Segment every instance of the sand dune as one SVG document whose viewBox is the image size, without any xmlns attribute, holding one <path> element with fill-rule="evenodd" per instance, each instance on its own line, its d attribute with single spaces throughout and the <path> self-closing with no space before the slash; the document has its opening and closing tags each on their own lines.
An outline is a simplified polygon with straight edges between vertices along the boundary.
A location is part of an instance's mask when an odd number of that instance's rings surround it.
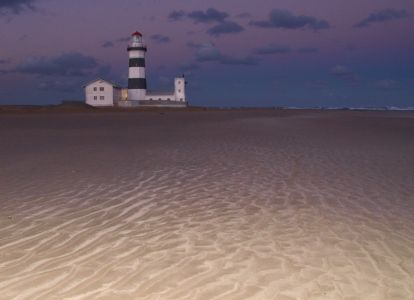
<svg viewBox="0 0 414 300">
<path fill-rule="evenodd" d="M 0 114 L 0 299 L 294 299 L 414 299 L 414 115 L 409 113 L 357 112 L 168 112 L 164 114 L 134 112 L 130 113 Z"/>
</svg>

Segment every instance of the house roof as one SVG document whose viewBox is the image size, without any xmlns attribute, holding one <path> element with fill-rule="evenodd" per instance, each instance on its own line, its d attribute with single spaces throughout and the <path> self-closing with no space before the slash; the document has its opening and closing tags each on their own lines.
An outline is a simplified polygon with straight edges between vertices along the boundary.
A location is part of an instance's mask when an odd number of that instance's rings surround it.
<svg viewBox="0 0 414 300">
<path fill-rule="evenodd" d="M 98 78 L 94 80 L 89 82 L 82 87 L 85 87 L 89 85 L 98 81 L 102 81 L 107 83 L 111 85 L 115 88 L 123 88 L 119 85 L 114 83 L 107 80 L 101 79 L 102 78 Z"/>
</svg>

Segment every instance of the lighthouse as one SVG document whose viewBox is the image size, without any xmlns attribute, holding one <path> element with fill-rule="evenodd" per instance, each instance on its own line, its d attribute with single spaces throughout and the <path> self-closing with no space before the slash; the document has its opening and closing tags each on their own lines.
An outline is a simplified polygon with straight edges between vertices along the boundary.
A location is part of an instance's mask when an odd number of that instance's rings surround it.
<svg viewBox="0 0 414 300">
<path fill-rule="evenodd" d="M 116 84 L 100 78 L 88 83 L 84 86 L 85 92 L 85 101 L 87 105 L 98 107 L 106 106 L 131 107 L 187 107 L 186 90 L 186 82 L 184 76 L 175 78 L 174 83 L 174 89 L 166 91 L 147 90 L 147 85 L 145 67 L 145 57 L 147 49 L 143 41 L 141 33 L 137 31 L 132 34 L 131 40 L 128 45 L 129 66 L 128 83 L 128 87 L 122 87 Z"/>
<path fill-rule="evenodd" d="M 128 88 L 128 101 L 140 101 L 145 100 L 146 96 L 146 90 L 147 88 L 145 70 L 145 54 L 147 49 L 143 42 L 141 33 L 137 31 L 131 35 L 132 37 L 130 43 L 127 48 L 129 56 L 129 65 Z"/>
</svg>

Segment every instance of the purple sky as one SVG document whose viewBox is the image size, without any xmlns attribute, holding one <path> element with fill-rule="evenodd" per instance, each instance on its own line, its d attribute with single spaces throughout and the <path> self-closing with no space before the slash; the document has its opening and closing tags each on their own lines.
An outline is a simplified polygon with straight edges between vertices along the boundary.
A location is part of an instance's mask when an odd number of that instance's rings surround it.
<svg viewBox="0 0 414 300">
<path fill-rule="evenodd" d="M 172 88 L 172 77 L 183 73 L 187 75 L 189 100 L 193 105 L 235 106 L 414 106 L 414 0 L 300 0 L 222 0 L 206 1 L 184 0 L 118 0 L 61 1 L 43 0 L 0 0 L 0 104 L 34 104 L 57 103 L 65 99 L 83 99 L 82 85 L 92 79 L 100 77 L 125 85 L 128 71 L 126 40 L 135 29 L 141 31 L 148 46 L 147 75 L 150 90 Z"/>
</svg>

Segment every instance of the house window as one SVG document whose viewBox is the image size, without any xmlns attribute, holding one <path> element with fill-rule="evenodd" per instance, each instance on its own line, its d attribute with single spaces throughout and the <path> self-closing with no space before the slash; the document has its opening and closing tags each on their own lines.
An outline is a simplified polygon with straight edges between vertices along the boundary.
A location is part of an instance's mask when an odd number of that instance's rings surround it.
<svg viewBox="0 0 414 300">
<path fill-rule="evenodd" d="M 158 100 L 162 100 L 160 97 Z"/>
<path fill-rule="evenodd" d="M 94 96 L 94 100 L 97 100 L 97 96 Z"/>
<path fill-rule="evenodd" d="M 100 91 L 104 91 L 104 87 L 100 87 L 99 89 Z"/>
<path fill-rule="evenodd" d="M 181 93 L 181 89 L 178 89 L 178 92 Z"/>
<path fill-rule="evenodd" d="M 183 98 L 180 98 L 180 101 L 183 101 Z"/>
<path fill-rule="evenodd" d="M 96 91 L 97 91 L 97 87 L 94 87 L 93 90 Z"/>
<path fill-rule="evenodd" d="M 104 100 L 104 96 L 100 96 L 100 100 Z"/>
</svg>

